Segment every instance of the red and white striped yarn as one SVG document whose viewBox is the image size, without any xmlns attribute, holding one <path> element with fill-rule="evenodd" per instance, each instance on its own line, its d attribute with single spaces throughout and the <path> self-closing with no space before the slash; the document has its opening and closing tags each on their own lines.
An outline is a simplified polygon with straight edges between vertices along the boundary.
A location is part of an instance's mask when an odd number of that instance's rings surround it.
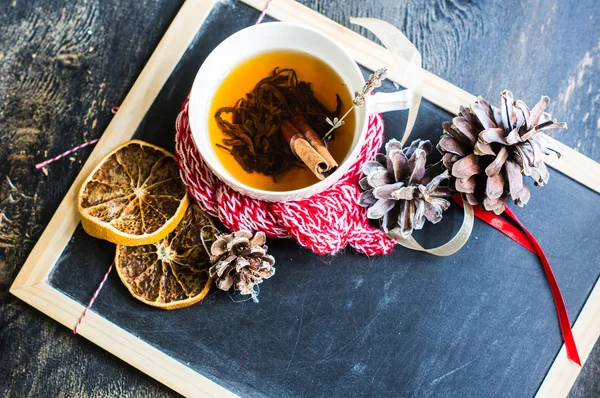
<svg viewBox="0 0 600 398">
<path fill-rule="evenodd" d="M 87 315 L 93 304 L 97 298 L 106 281 L 114 266 L 114 261 L 109 267 L 103 278 L 101 282 L 98 286 L 90 301 L 73 329 L 73 333 L 76 334 L 78 333 L 78 329 L 83 322 Z"/>
<path fill-rule="evenodd" d="M 265 4 L 263 8 L 261 13 L 257 19 L 255 23 L 256 25 L 261 23 L 264 18 L 265 17 L 269 6 L 272 1 L 273 0 L 268 0 Z"/>
<path fill-rule="evenodd" d="M 57 156 L 46 160 L 42 162 L 35 164 L 35 169 L 39 170 L 48 165 L 60 159 L 81 149 L 87 146 L 97 143 L 100 139 L 95 139 L 88 141 L 81 144 L 68 150 Z M 111 109 L 111 113 L 116 114 L 119 108 L 118 106 L 113 106 Z"/>
<path fill-rule="evenodd" d="M 100 139 L 96 139 L 89 141 L 72 148 L 57 156 L 36 164 L 35 167 L 38 170 L 60 159 L 81 149 L 87 146 L 97 143 Z"/>
<path fill-rule="evenodd" d="M 371 256 L 389 253 L 393 249 L 395 241 L 389 238 L 381 231 L 369 225 L 365 209 L 358 205 L 359 188 L 357 182 L 361 175 L 361 164 L 370 159 L 378 152 L 383 140 L 383 120 L 379 114 L 369 117 L 367 137 L 358 159 L 338 182 L 323 192 L 304 200 L 282 203 L 272 203 L 249 198 L 235 191 L 217 178 L 204 163 L 193 141 L 188 120 L 188 100 L 186 100 L 176 122 L 176 153 L 181 176 L 191 196 L 212 215 L 218 217 L 229 230 L 247 229 L 252 231 L 263 230 L 269 237 L 280 238 L 295 238 L 299 244 L 319 254 L 334 254 L 349 245 L 359 252 Z"/>
</svg>

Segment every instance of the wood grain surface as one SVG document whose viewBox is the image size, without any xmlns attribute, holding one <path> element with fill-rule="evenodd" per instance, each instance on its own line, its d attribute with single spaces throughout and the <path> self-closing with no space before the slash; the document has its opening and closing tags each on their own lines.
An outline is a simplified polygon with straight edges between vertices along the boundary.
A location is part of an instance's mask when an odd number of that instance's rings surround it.
<svg viewBox="0 0 600 398">
<path fill-rule="evenodd" d="M 65 0 L 6 0 L 0 3 L 0 199 L 0 395 L 5 396 L 174 396 L 173 392 L 9 295 L 8 288 L 89 153 L 87 148 L 38 172 L 34 167 L 35 163 L 84 141 L 99 137 L 112 117 L 109 108 L 120 103 L 183 2 L 172 0 L 127 2 L 120 0 L 69 1 Z M 600 4 L 592 0 L 573 3 L 563 0 L 467 2 L 434 0 L 398 2 L 394 0 L 308 1 L 304 4 L 347 26 L 349 16 L 384 18 L 402 29 L 423 53 L 424 68 L 471 92 L 494 99 L 505 86 L 529 103 L 534 103 L 542 93 L 553 98 L 552 110 L 556 117 L 569 123 L 569 130 L 556 138 L 600 162 L 600 92 L 600 25 Z M 573 397 L 600 397 L 600 348 L 597 344 L 571 393 Z"/>
</svg>

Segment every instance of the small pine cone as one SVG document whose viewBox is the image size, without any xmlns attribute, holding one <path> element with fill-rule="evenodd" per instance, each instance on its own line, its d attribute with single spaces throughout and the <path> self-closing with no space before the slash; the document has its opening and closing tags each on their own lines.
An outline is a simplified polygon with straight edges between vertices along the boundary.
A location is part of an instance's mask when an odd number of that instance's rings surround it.
<svg viewBox="0 0 600 398">
<path fill-rule="evenodd" d="M 254 295 L 254 286 L 274 275 L 275 271 L 275 260 L 273 256 L 267 254 L 266 237 L 264 232 L 258 232 L 254 235 L 247 231 L 240 231 L 230 234 L 217 236 L 216 240 L 211 246 L 211 251 L 209 275 L 215 279 L 216 287 L 227 292 L 233 285 L 241 294 Z"/>
<path fill-rule="evenodd" d="M 453 190 L 464 193 L 470 205 L 482 205 L 486 210 L 501 214 L 504 210 L 505 201 L 510 196 L 519 207 L 525 206 L 530 198 L 530 192 L 523 180 L 523 176 L 528 176 L 534 180 L 535 185 L 542 186 L 548 182 L 549 173 L 543 161 L 543 154 L 560 153 L 557 149 L 551 148 L 543 135 L 538 133 L 545 130 L 567 128 L 566 124 L 551 120 L 551 117 L 545 110 L 550 100 L 545 96 L 530 110 L 522 100 L 513 100 L 512 92 L 504 90 L 501 94 L 503 106 L 499 110 L 481 97 L 468 108 L 461 107 L 459 114 L 452 121 L 443 123 L 444 133 L 437 147 L 443 156 L 443 164 L 451 173 L 450 186 Z"/>
<path fill-rule="evenodd" d="M 403 149 L 399 141 L 392 139 L 385 146 L 386 154 L 377 154 L 374 161 L 365 162 L 361 169 L 366 176 L 359 181 L 359 185 L 364 191 L 359 198 L 359 204 L 364 207 L 368 207 L 367 215 L 368 219 L 381 219 L 382 230 L 387 233 L 393 232 L 405 237 L 410 236 L 414 229 L 421 229 L 426 219 L 433 223 L 439 222 L 442 218 L 442 212 L 449 207 L 450 202 L 443 198 L 451 196 L 449 188 L 441 185 L 449 176 L 448 171 L 443 169 L 441 162 L 431 165 L 427 165 L 427 158 L 433 148 L 431 142 L 427 140 L 414 140 L 410 146 Z"/>
</svg>

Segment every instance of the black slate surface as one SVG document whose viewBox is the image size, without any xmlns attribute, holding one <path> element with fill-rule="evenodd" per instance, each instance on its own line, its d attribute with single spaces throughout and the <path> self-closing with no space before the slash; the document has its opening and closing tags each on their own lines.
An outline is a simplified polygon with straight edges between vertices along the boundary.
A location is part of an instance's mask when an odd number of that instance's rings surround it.
<svg viewBox="0 0 600 398">
<path fill-rule="evenodd" d="M 158 311 L 132 299 L 115 274 L 110 277 L 93 308 L 98 313 L 218 383 L 243 396 L 493 396 L 533 396 L 562 343 L 551 296 L 540 264 L 532 254 L 481 222 L 476 222 L 470 242 L 457 254 L 448 258 L 438 258 L 398 247 L 391 256 L 367 258 L 348 251 L 336 256 L 320 257 L 300 248 L 291 240 L 271 241 L 269 245 L 278 260 L 276 276 L 263 285 L 259 305 L 249 302 L 235 304 L 227 294 L 214 291 L 200 304 L 173 312 Z M 600 237 L 598 230 L 600 197 L 554 170 L 549 187 L 533 188 L 531 204 L 516 212 L 545 248 L 563 292 L 572 320 L 576 317 L 600 273 L 598 261 Z M 173 149 L 174 120 L 203 59 L 226 36 L 253 23 L 259 13 L 245 6 L 230 7 L 225 5 L 215 9 L 141 125 L 136 137 Z M 114 255 L 114 246 L 94 239 L 78 229 L 50 278 L 50 284 L 82 303 L 87 303 Z M 412 137 L 438 140 L 441 122 L 452 116 L 425 101 Z M 441 228 L 427 228 L 420 238 L 426 241 L 442 241 L 460 222 L 459 214 L 449 214 Z M 403 129 L 406 113 L 385 115 L 387 137 L 398 136 Z"/>
</svg>

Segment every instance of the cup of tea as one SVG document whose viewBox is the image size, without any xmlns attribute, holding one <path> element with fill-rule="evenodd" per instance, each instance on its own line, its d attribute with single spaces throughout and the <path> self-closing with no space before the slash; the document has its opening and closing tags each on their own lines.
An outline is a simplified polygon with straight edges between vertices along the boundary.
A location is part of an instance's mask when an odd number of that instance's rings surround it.
<svg viewBox="0 0 600 398">
<path fill-rule="evenodd" d="M 369 115 L 381 112 L 408 109 L 412 94 L 407 90 L 365 96 L 363 105 L 353 107 L 354 93 L 363 89 L 365 81 L 357 63 L 331 38 L 309 27 L 284 22 L 270 22 L 245 28 L 229 37 L 217 46 L 204 61 L 195 78 L 190 95 L 189 118 L 193 139 L 205 163 L 217 177 L 232 188 L 247 196 L 261 200 L 281 202 L 305 199 L 328 188 L 342 177 L 357 158 L 364 143 L 367 132 Z M 321 139 L 336 123 L 334 116 L 347 114 L 325 143 Z"/>
</svg>

